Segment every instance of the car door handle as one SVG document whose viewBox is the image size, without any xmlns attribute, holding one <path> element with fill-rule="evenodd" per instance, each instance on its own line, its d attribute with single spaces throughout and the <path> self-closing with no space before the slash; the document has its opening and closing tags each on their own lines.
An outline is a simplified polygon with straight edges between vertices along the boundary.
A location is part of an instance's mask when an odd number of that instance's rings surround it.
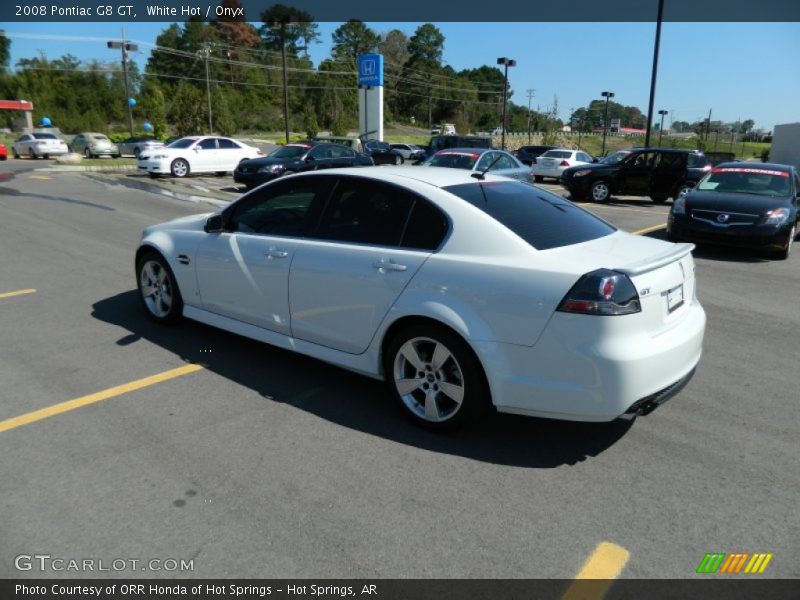
<svg viewBox="0 0 800 600">
<path fill-rule="evenodd" d="M 268 258 L 285 258 L 288 256 L 288 252 L 284 251 L 276 250 L 271 250 L 264 255 Z"/>
<path fill-rule="evenodd" d="M 407 265 L 399 264 L 393 262 L 381 261 L 376 261 L 373 265 L 374 268 L 384 271 L 391 271 L 402 272 L 407 270 Z"/>
</svg>

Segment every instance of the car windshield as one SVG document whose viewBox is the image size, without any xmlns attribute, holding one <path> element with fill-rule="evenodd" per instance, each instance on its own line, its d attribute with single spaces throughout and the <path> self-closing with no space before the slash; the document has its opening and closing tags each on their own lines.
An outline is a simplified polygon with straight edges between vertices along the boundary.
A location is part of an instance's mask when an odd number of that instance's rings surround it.
<svg viewBox="0 0 800 600">
<path fill-rule="evenodd" d="M 93 135 L 91 139 L 103 141 L 107 141 L 108 139 L 106 136 L 102 135 Z"/>
<path fill-rule="evenodd" d="M 716 167 L 697 184 L 697 191 L 710 191 L 741 194 L 748 194 L 772 197 L 785 197 L 790 195 L 790 178 L 788 172 L 764 168 L 736 167 Z"/>
<path fill-rule="evenodd" d="M 571 151 L 551 150 L 544 153 L 541 157 L 550 158 L 569 158 L 573 155 Z"/>
<path fill-rule="evenodd" d="M 475 153 L 449 152 L 440 152 L 433 156 L 422 164 L 426 166 L 453 168 L 471 170 L 481 154 Z"/>
<path fill-rule="evenodd" d="M 38 133 L 34 134 L 35 139 L 43 140 L 58 139 L 55 135 L 51 134 L 43 133 Z"/>
<path fill-rule="evenodd" d="M 598 162 L 605 164 L 616 164 L 618 163 L 630 154 L 629 152 L 619 151 L 605 157 Z"/>
<path fill-rule="evenodd" d="M 289 145 L 278 148 L 268 155 L 274 158 L 297 158 L 305 154 L 312 147 L 307 145 Z"/>
<path fill-rule="evenodd" d="M 601 219 L 559 196 L 524 183 L 513 181 L 494 181 L 489 182 L 461 184 L 442 188 L 480 209 L 509 229 L 536 249 L 543 250 L 577 244 L 609 235 L 617 230 Z"/>
<path fill-rule="evenodd" d="M 181 138 L 171 143 L 168 147 L 173 148 L 188 148 L 196 142 L 196 138 Z"/>
</svg>

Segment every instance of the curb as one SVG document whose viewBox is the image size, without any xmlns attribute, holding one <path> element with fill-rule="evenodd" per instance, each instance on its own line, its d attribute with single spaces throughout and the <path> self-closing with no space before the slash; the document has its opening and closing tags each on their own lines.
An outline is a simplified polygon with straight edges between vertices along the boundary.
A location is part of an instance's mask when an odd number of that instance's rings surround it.
<svg viewBox="0 0 800 600">
<path fill-rule="evenodd" d="M 68 165 L 52 165 L 54 166 L 34 169 L 36 171 L 42 171 L 79 172 L 110 172 L 133 171 L 137 169 L 136 165 L 101 166 L 90 166 Z"/>
</svg>

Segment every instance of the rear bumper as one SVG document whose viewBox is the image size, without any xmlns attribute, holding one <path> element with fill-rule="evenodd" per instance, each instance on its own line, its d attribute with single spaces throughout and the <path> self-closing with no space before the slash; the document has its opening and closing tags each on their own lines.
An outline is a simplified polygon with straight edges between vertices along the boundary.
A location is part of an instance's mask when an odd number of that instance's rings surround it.
<svg viewBox="0 0 800 600">
<path fill-rule="evenodd" d="M 705 313 L 698 301 L 694 300 L 685 308 L 681 319 L 666 331 L 653 335 L 637 326 L 621 328 L 615 335 L 608 329 L 618 327 L 607 319 L 625 319 L 629 317 L 600 317 L 555 313 L 536 345 L 529 347 L 498 343 L 478 343 L 474 345 L 487 373 L 497 411 L 541 417 L 579 421 L 607 422 L 622 416 L 639 403 L 660 403 L 678 392 L 688 382 L 701 357 L 706 319 Z"/>
<path fill-rule="evenodd" d="M 137 170 L 140 172 L 144 172 L 162 174 L 170 174 L 170 165 L 168 161 L 154 160 L 146 160 L 148 161 L 139 160 L 137 163 Z"/>
<path fill-rule="evenodd" d="M 537 164 L 531 166 L 531 173 L 536 176 L 542 177 L 546 177 L 560 179 L 566 167 L 562 167 L 544 168 Z"/>
</svg>

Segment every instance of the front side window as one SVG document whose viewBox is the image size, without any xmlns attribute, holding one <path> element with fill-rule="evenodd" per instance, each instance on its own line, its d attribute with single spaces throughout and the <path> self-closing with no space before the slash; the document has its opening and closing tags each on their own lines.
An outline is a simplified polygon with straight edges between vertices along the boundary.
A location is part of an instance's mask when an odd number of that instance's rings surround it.
<svg viewBox="0 0 800 600">
<path fill-rule="evenodd" d="M 329 148 L 331 158 L 351 158 L 355 156 L 355 152 L 351 149 L 344 146 L 334 145 Z"/>
<path fill-rule="evenodd" d="M 262 187 L 245 197 L 234 205 L 226 229 L 236 232 L 298 237 L 306 235 L 314 225 L 316 212 L 312 210 L 312 206 L 320 206 L 329 193 L 333 184 L 333 179 L 329 177 L 313 177 L 295 178 Z"/>
<path fill-rule="evenodd" d="M 559 196 L 520 182 L 512 181 L 472 182 L 442 188 L 478 208 L 503 225 L 536 249 L 543 250 L 580 243 L 606 236 L 616 231 L 611 225 Z"/>
<path fill-rule="evenodd" d="M 355 178 L 342 178 L 326 209 L 316 235 L 319 239 L 385 246 L 398 246 L 414 201 L 414 196 L 401 188 L 377 182 Z"/>
</svg>

